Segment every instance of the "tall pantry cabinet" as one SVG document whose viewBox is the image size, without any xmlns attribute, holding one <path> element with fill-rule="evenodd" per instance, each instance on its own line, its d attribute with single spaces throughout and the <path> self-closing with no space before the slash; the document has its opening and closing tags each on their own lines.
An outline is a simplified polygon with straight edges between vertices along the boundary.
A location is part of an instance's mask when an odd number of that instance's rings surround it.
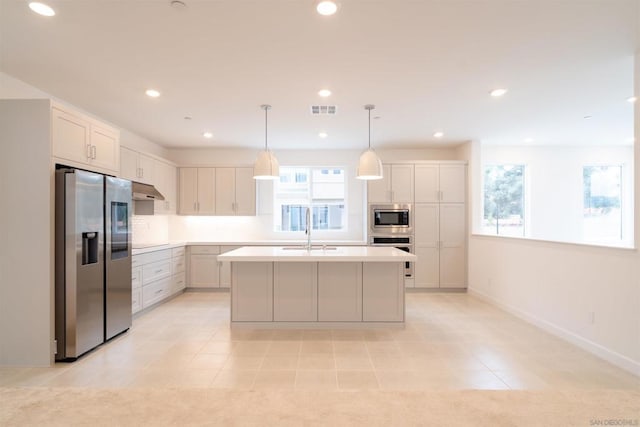
<svg viewBox="0 0 640 427">
<path fill-rule="evenodd" d="M 441 163 L 437 164 L 415 164 L 415 189 L 414 222 L 415 235 L 414 246 L 415 253 L 418 257 L 414 270 L 414 283 L 416 288 L 466 288 L 466 165 L 461 163 Z"/>
</svg>

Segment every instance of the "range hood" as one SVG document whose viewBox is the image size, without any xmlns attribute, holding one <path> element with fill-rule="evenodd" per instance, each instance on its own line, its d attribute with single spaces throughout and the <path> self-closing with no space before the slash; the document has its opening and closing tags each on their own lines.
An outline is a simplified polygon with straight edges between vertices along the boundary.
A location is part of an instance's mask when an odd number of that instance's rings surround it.
<svg viewBox="0 0 640 427">
<path fill-rule="evenodd" d="M 134 215 L 154 215 L 154 201 L 159 200 L 165 200 L 164 196 L 152 185 L 132 181 L 132 198 L 134 202 Z"/>
<path fill-rule="evenodd" d="M 132 199 L 135 201 L 144 201 L 165 200 L 164 196 L 152 185 L 145 184 L 136 182 L 132 182 Z"/>
</svg>

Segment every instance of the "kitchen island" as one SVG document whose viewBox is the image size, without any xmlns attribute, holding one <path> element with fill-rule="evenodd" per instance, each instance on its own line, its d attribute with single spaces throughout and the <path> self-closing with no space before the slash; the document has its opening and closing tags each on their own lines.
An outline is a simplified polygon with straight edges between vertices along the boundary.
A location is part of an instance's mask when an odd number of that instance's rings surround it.
<svg viewBox="0 0 640 427">
<path fill-rule="evenodd" d="M 218 256 L 221 261 L 231 261 L 231 327 L 268 328 L 358 327 L 367 326 L 403 326 L 405 315 L 404 288 L 404 263 L 416 261 L 416 256 L 392 247 L 337 247 L 315 246 L 310 249 L 302 246 L 286 247 L 243 247 Z"/>
</svg>

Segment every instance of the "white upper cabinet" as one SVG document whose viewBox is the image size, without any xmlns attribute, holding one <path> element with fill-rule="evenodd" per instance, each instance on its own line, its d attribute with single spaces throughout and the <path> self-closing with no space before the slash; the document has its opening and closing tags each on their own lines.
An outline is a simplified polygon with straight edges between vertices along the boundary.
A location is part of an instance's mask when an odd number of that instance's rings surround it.
<svg viewBox="0 0 640 427">
<path fill-rule="evenodd" d="M 92 160 L 92 164 L 100 168 L 112 170 L 117 170 L 117 166 L 119 163 L 119 133 L 111 129 L 94 124 L 91 125 L 90 140 L 93 153 Z"/>
<path fill-rule="evenodd" d="M 216 186 L 216 176 L 214 168 L 179 168 L 179 213 L 183 215 L 215 215 Z"/>
<path fill-rule="evenodd" d="M 439 165 L 415 165 L 415 199 L 416 203 L 427 202 L 438 202 L 439 200 L 440 189 L 439 178 Z"/>
<path fill-rule="evenodd" d="M 248 167 L 221 167 L 219 168 L 180 168 L 180 177 L 179 192 L 180 204 L 179 213 L 185 215 L 212 215 L 229 216 L 240 215 L 251 216 L 256 214 L 255 180 L 253 178 L 253 169 Z"/>
<path fill-rule="evenodd" d="M 413 203 L 414 191 L 414 166 L 410 164 L 385 164 L 383 167 L 383 179 L 379 180 L 371 180 L 368 184 L 368 203 Z"/>
<path fill-rule="evenodd" d="M 179 207 L 178 209 L 180 214 L 187 215 L 197 214 L 197 197 L 198 183 L 197 176 L 198 168 L 179 168 Z"/>
<path fill-rule="evenodd" d="M 88 121 L 53 107 L 52 112 L 52 123 L 53 153 L 55 157 L 84 163 L 89 161 L 91 154 L 91 150 L 89 142 L 90 128 L 90 124 Z"/>
<path fill-rule="evenodd" d="M 235 215 L 235 191 L 236 187 L 235 180 L 235 168 L 216 168 L 215 171 L 216 176 L 215 207 L 216 215 Z"/>
<path fill-rule="evenodd" d="M 53 156 L 59 159 L 61 163 L 65 163 L 71 166 L 83 167 L 92 170 L 114 174 L 119 174 L 119 131 L 88 117 L 76 112 L 70 111 L 56 105 L 51 110 Z"/>
<path fill-rule="evenodd" d="M 439 173 L 440 175 L 440 180 L 441 202 L 450 203 L 464 203 L 466 200 L 466 166 L 457 164 L 441 164 Z"/>
<path fill-rule="evenodd" d="M 256 182 L 253 178 L 253 168 L 249 167 L 244 167 L 240 168 L 235 168 L 235 215 L 250 216 L 256 215 Z"/>
<path fill-rule="evenodd" d="M 413 203 L 414 195 L 414 165 L 391 165 L 391 178 L 392 176 L 391 189 L 392 194 L 391 201 L 394 203 Z"/>
<path fill-rule="evenodd" d="M 415 199 L 416 203 L 446 202 L 449 203 L 464 203 L 466 196 L 466 165 L 462 164 L 421 164 L 415 166 Z"/>
<path fill-rule="evenodd" d="M 155 162 L 153 158 L 144 154 L 138 152 L 121 146 L 120 155 L 121 170 L 120 175 L 123 178 L 138 182 L 155 185 L 154 178 L 154 170 Z"/>
<path fill-rule="evenodd" d="M 137 167 L 138 159 L 138 153 L 132 150 L 125 147 L 120 147 L 120 177 L 125 179 L 137 181 L 138 165 Z"/>
</svg>

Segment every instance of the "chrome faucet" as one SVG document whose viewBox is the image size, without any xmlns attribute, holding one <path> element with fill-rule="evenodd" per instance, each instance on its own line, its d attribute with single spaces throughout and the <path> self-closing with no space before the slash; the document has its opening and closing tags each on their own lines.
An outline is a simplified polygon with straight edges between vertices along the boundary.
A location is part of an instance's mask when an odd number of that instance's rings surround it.
<svg viewBox="0 0 640 427">
<path fill-rule="evenodd" d="M 307 236 L 307 240 L 306 247 L 307 251 L 311 251 L 312 247 L 311 242 L 311 231 L 312 227 L 311 222 L 311 212 L 309 207 L 307 207 L 306 210 L 306 228 L 305 233 Z"/>
</svg>

